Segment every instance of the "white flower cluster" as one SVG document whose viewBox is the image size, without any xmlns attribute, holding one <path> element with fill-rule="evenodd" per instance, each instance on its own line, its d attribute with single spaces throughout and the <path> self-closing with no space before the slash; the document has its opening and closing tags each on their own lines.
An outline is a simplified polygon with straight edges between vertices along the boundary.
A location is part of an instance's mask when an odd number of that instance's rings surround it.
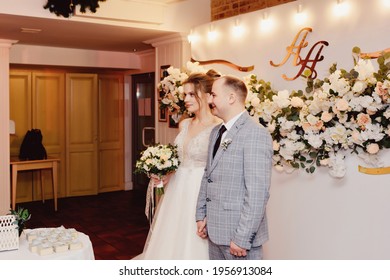
<svg viewBox="0 0 390 280">
<path fill-rule="evenodd" d="M 330 70 L 331 74 L 323 80 L 307 80 L 307 86 L 306 91 L 273 91 L 269 85 L 253 75 L 244 78 L 249 91 L 246 102 L 246 106 L 251 115 L 258 118 L 269 130 L 273 137 L 274 160 L 277 170 L 291 171 L 297 168 L 306 168 L 306 172 L 314 172 L 316 166 L 328 166 L 333 177 L 344 177 L 346 170 L 344 161 L 345 153 L 348 150 L 356 153 L 369 164 L 376 166 L 380 165 L 377 155 L 381 148 L 390 148 L 390 83 L 389 64 L 383 56 L 378 60 L 380 70 L 376 73 L 370 60 L 362 59 L 357 60 L 355 67 L 349 72 L 336 69 L 335 64 Z"/>
<path fill-rule="evenodd" d="M 305 90 L 291 91 L 286 90 L 276 91 L 272 89 L 270 83 L 257 79 L 256 75 L 251 75 L 243 78 L 248 88 L 246 107 L 249 113 L 267 127 L 273 137 L 274 165 L 277 170 L 290 172 L 299 168 L 303 168 L 308 172 L 313 173 L 318 166 L 327 166 L 331 175 L 339 178 L 345 175 L 346 169 L 344 160 L 347 153 L 355 153 L 368 164 L 375 167 L 383 165 L 378 156 L 381 149 L 390 148 L 390 53 L 385 53 L 377 59 L 379 66 L 377 71 L 369 59 L 355 59 L 355 66 L 349 72 L 343 69 L 338 69 L 334 64 L 330 69 L 330 73 L 326 78 L 313 80 L 308 78 Z M 182 83 L 192 72 L 207 72 L 197 63 L 188 62 L 183 70 L 168 67 L 168 76 L 161 81 L 158 87 L 163 96 L 160 102 L 160 108 L 167 108 L 173 113 L 181 113 L 185 112 Z M 354 47 L 353 54 L 360 55 L 360 49 Z"/>
<path fill-rule="evenodd" d="M 201 66 L 200 66 L 198 62 L 193 63 L 191 62 L 187 62 L 186 67 L 181 70 L 177 68 L 169 67 L 167 70 L 168 75 L 158 84 L 158 88 L 160 92 L 161 99 L 160 104 L 160 108 L 168 108 L 169 111 L 173 113 L 183 114 L 186 109 L 184 105 L 184 93 L 182 84 L 188 77 L 192 73 L 198 72 L 202 73 L 206 73 L 208 71 Z"/>
<path fill-rule="evenodd" d="M 154 146 L 150 146 L 145 150 L 141 153 L 141 157 L 136 163 L 136 172 L 140 173 L 144 173 L 149 176 L 152 174 L 160 176 L 165 175 L 170 172 L 176 170 L 180 164 L 177 151 L 177 147 L 170 144 L 166 145 L 158 144 Z"/>
</svg>

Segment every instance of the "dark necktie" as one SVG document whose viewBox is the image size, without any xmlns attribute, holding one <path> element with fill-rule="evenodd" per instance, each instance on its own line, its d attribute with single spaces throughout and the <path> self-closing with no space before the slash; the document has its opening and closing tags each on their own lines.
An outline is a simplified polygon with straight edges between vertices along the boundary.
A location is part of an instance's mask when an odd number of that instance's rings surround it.
<svg viewBox="0 0 390 280">
<path fill-rule="evenodd" d="M 225 131 L 227 130 L 225 126 L 223 125 L 222 125 L 219 130 L 218 138 L 217 139 L 214 146 L 213 153 L 213 159 L 220 145 L 222 136 Z"/>
</svg>

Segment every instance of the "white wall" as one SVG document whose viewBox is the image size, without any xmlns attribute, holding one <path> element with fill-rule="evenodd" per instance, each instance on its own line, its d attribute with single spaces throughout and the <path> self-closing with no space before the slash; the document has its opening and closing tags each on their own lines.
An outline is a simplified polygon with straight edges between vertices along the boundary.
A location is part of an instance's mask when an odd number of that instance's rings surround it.
<svg viewBox="0 0 390 280">
<path fill-rule="evenodd" d="M 141 69 L 141 62 L 140 58 L 137 54 L 131 53 L 100 51 L 65 48 L 48 47 L 42 46 L 19 45 L 15 45 L 11 48 L 10 57 L 10 63 L 16 64 L 33 65 L 44 65 L 63 66 L 86 67 L 114 68 L 123 69 Z"/>
<path fill-rule="evenodd" d="M 362 163 L 356 157 L 347 156 L 347 175 L 341 179 L 331 178 L 326 169 L 321 169 L 310 175 L 302 171 L 291 174 L 273 172 L 270 200 L 268 206 L 268 214 L 270 230 L 270 239 L 265 246 L 265 259 L 390 259 L 390 222 L 389 183 L 390 175 L 367 175 L 358 172 L 357 166 Z M 317 64 L 319 78 L 324 78 L 331 63 L 337 62 L 339 67 L 350 70 L 353 65 L 351 49 L 355 46 L 359 46 L 363 52 L 372 52 L 390 48 L 390 38 L 388 34 L 390 7 L 384 6 L 382 0 L 344 0 L 350 7 L 350 13 L 343 17 L 335 17 L 332 10 L 337 1 L 323 0 L 301 0 L 265 10 L 274 22 L 274 28 L 268 32 L 263 31 L 258 27 L 264 11 L 259 11 L 214 22 L 213 27 L 220 33 L 218 38 L 211 42 L 207 39 L 208 24 L 199 26 L 193 29 L 194 33 L 199 36 L 198 41 L 192 44 L 192 56 L 199 60 L 224 59 L 242 66 L 255 65 L 255 70 L 250 72 L 271 83 L 275 89 L 304 89 L 305 85 L 301 78 L 289 83 L 280 76 L 284 73 L 297 74 L 298 68 L 292 66 L 292 57 L 283 67 L 275 68 L 269 64 L 270 59 L 279 64 L 285 56 L 287 47 L 292 43 L 294 37 L 302 27 L 310 27 L 314 30 L 306 37 L 310 45 L 300 53 L 305 55 L 314 43 L 324 40 L 329 42 L 329 46 L 324 48 L 322 53 L 326 58 Z M 229 32 L 236 18 L 245 25 L 247 31 L 244 36 L 234 40 Z M 298 25 L 292 20 L 299 3 L 308 15 L 308 20 L 305 25 Z M 240 72 L 226 66 L 215 64 L 206 66 L 215 68 L 225 74 L 233 74 L 242 78 L 250 73 Z M 390 151 L 386 151 L 381 156 L 390 166 Z"/>
</svg>

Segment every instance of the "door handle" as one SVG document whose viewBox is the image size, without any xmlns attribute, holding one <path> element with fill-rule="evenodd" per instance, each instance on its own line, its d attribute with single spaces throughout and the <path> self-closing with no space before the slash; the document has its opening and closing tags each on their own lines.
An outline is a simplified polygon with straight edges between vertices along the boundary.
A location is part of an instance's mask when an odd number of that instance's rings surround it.
<svg viewBox="0 0 390 280">
<path fill-rule="evenodd" d="M 144 127 L 142 130 L 142 143 L 144 147 L 148 147 L 149 145 L 148 146 L 145 142 L 145 131 L 148 130 L 155 130 L 155 127 Z"/>
</svg>

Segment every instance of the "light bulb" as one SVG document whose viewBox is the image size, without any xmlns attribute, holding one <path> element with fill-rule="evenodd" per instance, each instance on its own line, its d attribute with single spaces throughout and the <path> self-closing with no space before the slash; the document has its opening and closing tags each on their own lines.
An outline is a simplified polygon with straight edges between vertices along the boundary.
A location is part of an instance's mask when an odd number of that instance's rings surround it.
<svg viewBox="0 0 390 280">
<path fill-rule="evenodd" d="M 337 0 L 337 4 L 334 7 L 334 14 L 339 17 L 347 15 L 349 11 L 349 4 L 346 2 L 342 0 Z"/>
</svg>

